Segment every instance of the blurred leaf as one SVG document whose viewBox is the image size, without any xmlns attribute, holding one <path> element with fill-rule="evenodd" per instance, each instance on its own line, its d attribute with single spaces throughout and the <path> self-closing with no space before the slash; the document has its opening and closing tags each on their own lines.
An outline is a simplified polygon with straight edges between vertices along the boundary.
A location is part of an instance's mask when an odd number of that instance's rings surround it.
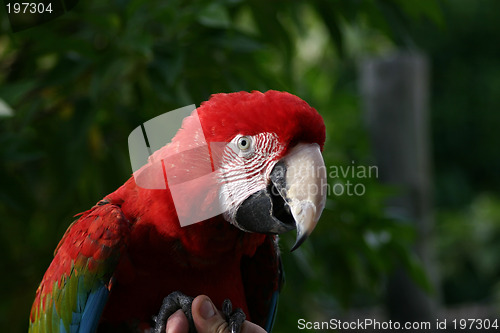
<svg viewBox="0 0 500 333">
<path fill-rule="evenodd" d="M 341 57 L 344 55 L 344 50 L 343 35 L 341 31 L 339 22 L 339 18 L 336 14 L 337 12 L 335 2 L 326 0 L 324 1 L 319 1 L 316 7 L 317 12 L 323 20 L 323 22 L 326 26 L 332 39 L 336 46 Z"/>
<path fill-rule="evenodd" d="M 231 21 L 228 13 L 226 7 L 219 3 L 215 2 L 210 4 L 201 10 L 198 17 L 198 21 L 203 25 L 208 27 L 221 28 L 227 28 L 231 25 Z"/>
<path fill-rule="evenodd" d="M 0 99 L 0 117 L 6 117 L 11 116 L 13 115 L 13 111 L 12 109 L 4 100 Z"/>
</svg>

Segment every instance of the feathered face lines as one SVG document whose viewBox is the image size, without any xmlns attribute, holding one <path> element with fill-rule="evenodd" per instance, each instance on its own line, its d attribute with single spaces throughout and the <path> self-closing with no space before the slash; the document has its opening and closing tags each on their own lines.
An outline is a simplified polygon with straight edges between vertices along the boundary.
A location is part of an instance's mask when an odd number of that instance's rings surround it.
<svg viewBox="0 0 500 333">
<path fill-rule="evenodd" d="M 270 174 L 279 157 L 284 149 L 275 133 L 261 133 L 253 136 L 243 135 L 237 135 L 229 142 L 224 150 L 219 171 L 219 180 L 221 184 L 220 191 L 220 201 L 224 207 L 224 216 L 230 223 L 235 223 L 236 208 L 253 193 L 266 188 L 269 183 Z"/>
</svg>

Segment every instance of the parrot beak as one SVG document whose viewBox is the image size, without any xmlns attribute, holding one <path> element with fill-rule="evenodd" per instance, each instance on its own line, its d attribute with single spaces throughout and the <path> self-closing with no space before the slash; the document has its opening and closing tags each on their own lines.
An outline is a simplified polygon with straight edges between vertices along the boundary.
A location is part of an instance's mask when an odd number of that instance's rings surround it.
<svg viewBox="0 0 500 333">
<path fill-rule="evenodd" d="M 319 145 L 315 144 L 305 144 L 301 143 L 292 148 L 274 167 L 270 175 L 271 182 L 265 190 L 258 191 L 245 200 L 238 209 L 236 219 L 240 228 L 248 231 L 266 233 L 282 233 L 293 229 L 297 229 L 297 238 L 292 251 L 299 247 L 311 233 L 315 227 L 325 206 L 327 185 L 326 176 L 326 168 L 321 153 Z"/>
<path fill-rule="evenodd" d="M 295 222 L 297 231 L 297 235 L 296 242 L 290 251 L 293 251 L 301 245 L 313 231 L 320 217 L 325 205 L 327 184 L 326 175 L 326 168 L 321 153 L 319 145 L 315 144 L 298 144 L 276 165 L 271 174 L 271 180 L 274 186 L 287 204 Z"/>
</svg>

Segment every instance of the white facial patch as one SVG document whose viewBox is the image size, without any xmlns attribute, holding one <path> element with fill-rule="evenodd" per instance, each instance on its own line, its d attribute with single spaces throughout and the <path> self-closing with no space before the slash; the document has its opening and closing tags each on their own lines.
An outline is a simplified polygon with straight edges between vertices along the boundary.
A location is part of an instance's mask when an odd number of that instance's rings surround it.
<svg viewBox="0 0 500 333">
<path fill-rule="evenodd" d="M 243 135 L 237 135 L 228 143 L 223 152 L 220 162 L 219 177 L 220 187 L 219 198 L 222 205 L 223 215 L 230 222 L 234 224 L 237 207 L 247 198 L 253 193 L 266 188 L 269 183 L 270 174 L 283 148 L 280 143 L 276 134 L 272 133 L 261 133 L 253 136 Z"/>
</svg>

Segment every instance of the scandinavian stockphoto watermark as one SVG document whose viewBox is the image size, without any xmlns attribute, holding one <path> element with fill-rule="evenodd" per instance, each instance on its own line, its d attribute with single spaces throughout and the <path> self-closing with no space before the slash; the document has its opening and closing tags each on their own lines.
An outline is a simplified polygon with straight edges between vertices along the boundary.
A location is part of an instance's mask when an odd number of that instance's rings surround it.
<svg viewBox="0 0 500 333">
<path fill-rule="evenodd" d="M 334 165 L 329 167 L 328 174 L 328 178 L 331 179 L 331 188 L 328 193 L 335 196 L 341 196 L 345 195 L 350 196 L 362 196 L 366 194 L 366 185 L 364 182 L 368 179 L 378 179 L 378 166 L 374 165 L 360 165 L 353 161 L 352 160 L 350 165 Z"/>
<path fill-rule="evenodd" d="M 146 189 L 169 190 L 181 225 L 185 226 L 203 221 L 226 212 L 228 205 L 224 205 L 221 193 L 225 191 L 226 197 L 233 194 L 227 192 L 227 178 L 221 175 L 229 158 L 238 154 L 238 144 L 233 142 L 207 142 L 195 105 L 190 105 L 163 114 L 147 121 L 133 130 L 130 134 L 128 140 L 129 152 L 134 179 L 138 186 Z M 357 165 L 353 160 L 350 165 L 333 165 L 328 167 L 317 165 L 313 168 L 301 165 L 293 172 L 300 177 L 316 176 L 322 180 L 318 183 L 312 183 L 301 189 L 304 193 L 315 195 L 319 193 L 328 196 L 362 196 L 367 192 L 365 180 L 369 178 L 378 178 L 378 168 L 374 166 Z M 246 178 L 255 177 L 252 167 L 242 168 L 247 173 Z M 182 139 L 175 137 L 177 132 L 180 137 L 189 137 L 189 144 L 181 144 Z M 160 149 L 168 144 L 167 149 Z M 291 168 L 286 172 L 292 172 Z"/>
<path fill-rule="evenodd" d="M 294 172 L 298 174 L 305 175 L 312 173 L 312 176 L 323 173 L 327 176 L 328 180 L 326 185 L 320 190 L 316 184 L 309 184 L 306 190 L 310 193 L 315 194 L 322 190 L 326 191 L 327 196 L 361 196 L 365 195 L 367 190 L 365 182 L 369 179 L 379 179 L 378 166 L 374 165 L 365 165 L 357 164 L 354 160 L 348 165 L 343 164 L 317 167 L 316 170 L 305 168 L 298 166 L 299 170 Z"/>
</svg>

